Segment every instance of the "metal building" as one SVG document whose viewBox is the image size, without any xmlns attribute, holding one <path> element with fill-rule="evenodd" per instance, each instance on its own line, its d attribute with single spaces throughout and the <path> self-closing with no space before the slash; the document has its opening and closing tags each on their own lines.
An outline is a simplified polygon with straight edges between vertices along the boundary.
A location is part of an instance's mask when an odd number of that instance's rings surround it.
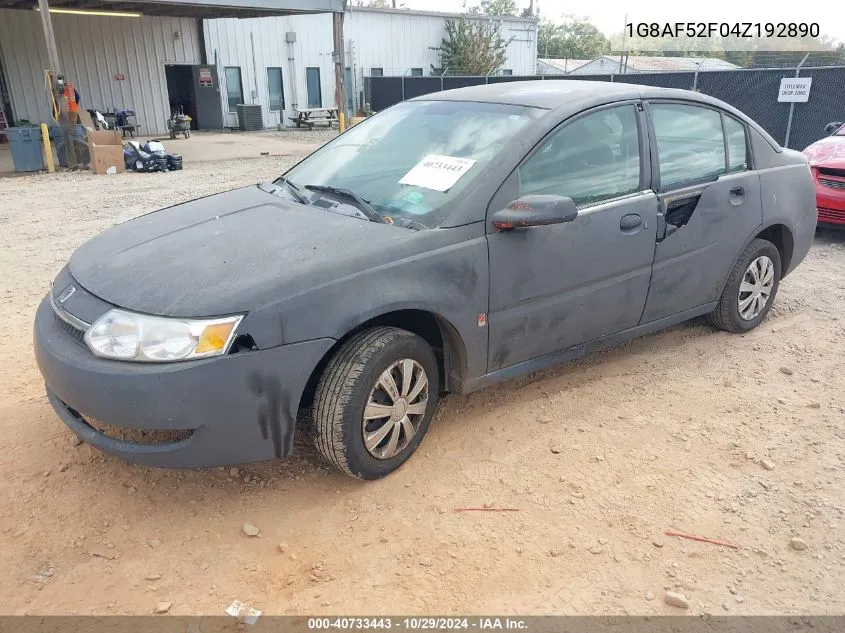
<svg viewBox="0 0 845 633">
<path fill-rule="evenodd" d="M 223 19 L 206 21 L 204 25 L 206 46 L 209 56 L 218 60 L 219 69 L 228 97 L 222 104 L 226 126 L 236 126 L 237 117 L 234 106 L 240 100 L 261 105 L 266 128 L 290 123 L 291 108 L 326 107 L 335 105 L 331 28 L 331 17 L 327 15 L 310 15 L 241 20 Z M 347 111 L 354 112 L 363 107 L 364 76 L 377 75 L 429 75 L 440 63 L 439 54 L 434 48 L 441 44 L 447 20 L 463 17 L 457 14 L 350 6 L 347 10 L 344 27 Z M 497 24 L 502 37 L 508 44 L 504 74 L 534 75 L 537 62 L 537 20 L 533 18 L 466 16 L 470 19 L 492 20 Z"/>
<path fill-rule="evenodd" d="M 49 0 L 49 10 L 61 71 L 81 94 L 80 107 L 112 112 L 127 109 L 134 110 L 143 135 L 165 132 L 173 104 L 183 103 L 199 129 L 220 129 L 223 125 L 221 107 L 224 97 L 213 56 L 206 49 L 203 27 L 211 17 L 242 19 L 265 16 L 320 14 L 326 19 L 320 21 L 329 43 L 332 37 L 332 12 L 343 12 L 344 0 Z M 50 56 L 37 0 L 0 0 L 0 105 L 7 119 L 15 123 L 49 121 L 51 106 L 45 72 L 50 66 Z"/>
<path fill-rule="evenodd" d="M 82 107 L 108 112 L 129 109 L 135 111 L 142 135 L 165 133 L 172 106 L 183 105 L 199 130 L 237 126 L 237 103 L 260 104 L 265 127 L 289 124 L 293 107 L 336 106 L 331 11 L 343 10 L 344 0 L 99 0 L 95 1 L 51 0 L 51 16 L 64 72 L 80 93 Z M 457 14 L 347 6 L 344 24 L 344 50 L 347 111 L 354 112 L 363 106 L 364 75 L 427 75 L 440 64 L 436 48 L 442 41 L 447 20 L 462 17 Z M 37 0 L 0 0 L 0 105 L 12 121 L 47 121 L 51 115 L 44 74 L 49 65 Z M 493 20 L 508 45 L 504 74 L 534 75 L 537 62 L 537 19 L 466 16 L 474 20 Z"/>
</svg>

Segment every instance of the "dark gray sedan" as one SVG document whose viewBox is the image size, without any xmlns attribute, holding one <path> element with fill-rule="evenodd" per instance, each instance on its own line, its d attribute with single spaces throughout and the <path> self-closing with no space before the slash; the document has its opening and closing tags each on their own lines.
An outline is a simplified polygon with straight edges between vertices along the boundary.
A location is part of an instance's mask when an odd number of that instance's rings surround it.
<svg viewBox="0 0 845 633">
<path fill-rule="evenodd" d="M 50 401 L 61 418 L 82 440 L 121 458 L 161 467 L 206 467 L 289 456 L 299 411 L 323 456 L 344 473 L 364 479 L 383 477 L 404 463 L 420 445 L 442 394 L 465 393 L 702 315 L 720 329 L 741 333 L 756 327 L 768 314 L 781 282 L 807 255 L 818 219 L 811 173 L 803 154 L 780 147 L 763 129 L 726 103 L 692 92 L 604 82 L 542 81 L 488 85 L 433 94 L 398 104 L 356 125 L 300 162 L 276 181 L 211 196 L 145 215 L 106 231 L 76 250 L 36 312 L 34 348 Z"/>
</svg>

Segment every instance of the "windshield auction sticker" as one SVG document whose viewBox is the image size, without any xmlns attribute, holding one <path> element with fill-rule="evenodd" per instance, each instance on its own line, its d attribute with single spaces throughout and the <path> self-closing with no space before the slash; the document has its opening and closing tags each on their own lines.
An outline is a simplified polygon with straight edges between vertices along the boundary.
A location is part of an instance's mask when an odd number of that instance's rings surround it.
<svg viewBox="0 0 845 633">
<path fill-rule="evenodd" d="M 398 183 L 401 184 L 415 186 L 442 192 L 449 190 L 465 173 L 469 171 L 476 162 L 472 159 L 438 155 L 427 155 L 404 176 Z"/>
</svg>

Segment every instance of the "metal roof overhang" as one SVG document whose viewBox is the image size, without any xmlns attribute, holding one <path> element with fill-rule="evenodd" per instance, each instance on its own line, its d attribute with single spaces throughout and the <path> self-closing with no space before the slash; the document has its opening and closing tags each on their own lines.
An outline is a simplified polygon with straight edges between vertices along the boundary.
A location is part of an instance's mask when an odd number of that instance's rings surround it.
<svg viewBox="0 0 845 633">
<path fill-rule="evenodd" d="M 137 13 L 150 16 L 181 17 L 206 19 L 223 18 L 245 18 L 335 12 L 344 12 L 344 0 L 49 0 L 49 6 L 54 9 L 90 11 L 108 11 Z M 32 10 L 39 5 L 37 0 L 0 0 L 0 9 L 11 9 Z"/>
</svg>

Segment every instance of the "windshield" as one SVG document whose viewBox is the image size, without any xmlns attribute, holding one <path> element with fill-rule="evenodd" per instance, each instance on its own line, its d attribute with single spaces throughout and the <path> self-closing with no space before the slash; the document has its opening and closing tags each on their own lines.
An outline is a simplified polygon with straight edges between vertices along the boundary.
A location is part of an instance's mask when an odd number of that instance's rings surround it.
<svg viewBox="0 0 845 633">
<path fill-rule="evenodd" d="M 511 139 L 531 121 L 544 114 L 545 110 L 520 106 L 471 102 L 429 101 L 411 101 L 398 104 L 356 125 L 306 158 L 286 173 L 285 178 L 301 190 L 311 186 L 327 186 L 351 190 L 389 220 L 400 225 L 428 228 L 438 227 L 446 219 L 450 202 L 477 177 Z"/>
</svg>

